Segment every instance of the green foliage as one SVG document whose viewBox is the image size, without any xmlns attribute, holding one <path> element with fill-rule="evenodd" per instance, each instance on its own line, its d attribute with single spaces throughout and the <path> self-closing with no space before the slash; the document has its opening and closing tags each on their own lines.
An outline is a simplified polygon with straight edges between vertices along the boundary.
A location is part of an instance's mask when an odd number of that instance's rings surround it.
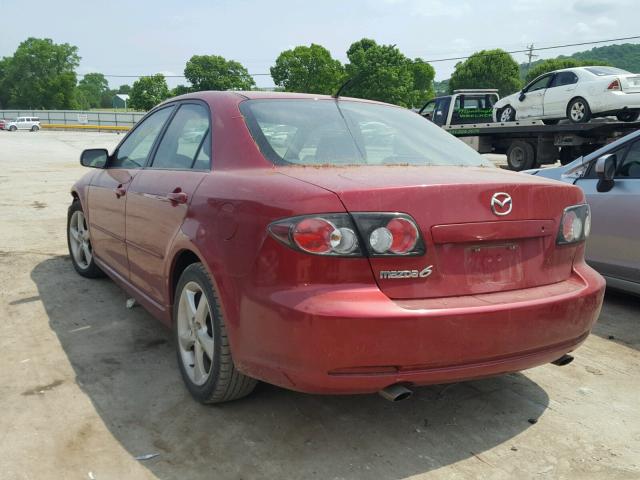
<svg viewBox="0 0 640 480">
<path fill-rule="evenodd" d="M 449 92 L 449 80 L 447 79 L 445 80 L 439 81 L 435 81 L 434 84 L 435 94 L 436 96 L 447 95 Z"/>
<path fill-rule="evenodd" d="M 186 63 L 184 74 L 188 81 L 191 83 L 193 91 L 213 90 L 249 90 L 255 86 L 255 82 L 243 65 L 238 62 L 231 60 L 226 60 L 224 57 L 215 55 L 195 55 Z"/>
<path fill-rule="evenodd" d="M 183 85 L 178 85 L 173 89 L 171 91 L 171 95 L 172 97 L 181 95 L 186 94 L 191 92 L 191 88 L 187 86 Z"/>
<path fill-rule="evenodd" d="M 408 107 L 421 107 L 425 100 L 434 96 L 433 84 L 434 70 L 429 64 L 420 59 L 411 60 L 404 55 L 393 45 L 379 45 L 373 40 L 364 38 L 352 44 L 346 53 L 350 63 L 346 65 L 346 71 L 352 83 L 344 90 L 345 95 L 382 101 Z"/>
<path fill-rule="evenodd" d="M 609 65 L 629 71 L 633 73 L 640 73 L 640 44 L 627 44 L 612 45 L 600 47 L 596 47 L 586 51 L 574 53 L 569 57 L 575 59 L 584 61 L 588 60 L 593 65 Z"/>
<path fill-rule="evenodd" d="M 130 85 L 126 84 L 119 86 L 116 92 L 114 93 L 121 94 L 130 94 L 132 89 L 132 88 Z"/>
<path fill-rule="evenodd" d="M 103 97 L 106 93 L 110 98 L 110 92 L 108 82 L 102 73 L 88 73 L 79 81 L 77 89 L 76 95 L 80 108 L 85 109 L 101 107 L 103 102 Z"/>
<path fill-rule="evenodd" d="M 340 62 L 332 58 L 330 52 L 319 44 L 312 44 L 308 46 L 298 46 L 293 49 L 284 51 L 277 58 L 275 64 L 270 70 L 271 75 L 276 85 L 284 88 L 285 91 L 324 94 L 333 94 L 341 84 L 344 76 L 344 68 Z"/>
<path fill-rule="evenodd" d="M 497 88 L 501 96 L 508 95 L 520 89 L 521 85 L 518 65 L 508 53 L 500 49 L 493 50 L 483 50 L 475 53 L 466 60 L 457 64 L 449 82 L 449 90 L 451 94 L 455 89 L 470 88 Z"/>
<path fill-rule="evenodd" d="M 145 111 L 149 110 L 170 96 L 170 93 L 164 75 L 160 74 L 142 77 L 134 83 L 130 93 L 129 105 L 132 109 Z"/>
<path fill-rule="evenodd" d="M 593 60 L 578 60 L 571 58 L 557 58 L 555 59 L 549 59 L 538 62 L 530 68 L 525 77 L 525 83 L 528 83 L 535 78 L 545 73 L 559 69 L 570 68 L 589 65 L 609 65 L 605 62 Z"/>
<path fill-rule="evenodd" d="M 77 47 L 67 44 L 56 44 L 50 39 L 40 39 L 31 37 L 20 44 L 13 56 L 3 58 L 0 68 L 0 87 L 3 93 L 1 99 L 3 106 L 10 108 L 61 109 L 68 109 L 76 106 L 75 101 L 76 76 L 75 69 L 79 64 L 80 59 Z"/>
</svg>

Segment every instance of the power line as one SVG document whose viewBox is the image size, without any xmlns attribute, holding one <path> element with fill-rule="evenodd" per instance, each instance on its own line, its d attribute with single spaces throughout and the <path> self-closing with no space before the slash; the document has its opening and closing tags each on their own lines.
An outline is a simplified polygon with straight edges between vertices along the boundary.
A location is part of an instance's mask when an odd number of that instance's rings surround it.
<svg viewBox="0 0 640 480">
<path fill-rule="evenodd" d="M 520 53 L 526 53 L 529 58 L 529 64 L 532 57 L 538 56 L 533 54 L 533 51 L 549 50 L 568 47 L 590 45 L 625 40 L 640 39 L 640 35 L 609 39 L 575 43 L 556 45 L 551 46 L 534 48 L 532 43 L 526 49 L 506 51 L 505 53 L 511 54 Z M 428 63 L 434 63 L 459 60 L 465 60 L 469 58 L 473 55 L 478 55 L 479 53 L 464 56 L 446 58 L 423 60 Z M 127 75 L 103 74 L 104 77 L 115 78 L 136 78 L 149 77 L 154 75 Z M 187 78 L 183 75 L 164 75 L 165 78 Z M 270 73 L 248 73 L 252 76 L 270 76 Z M 489 56 L 496 54 L 492 52 L 487 52 L 480 54 Z M 80 78 L 87 74 L 78 74 Z"/>
<path fill-rule="evenodd" d="M 579 46 L 604 43 L 616 41 L 636 39 L 640 38 L 640 34 L 635 36 L 633 36 L 610 39 L 593 41 L 576 43 L 557 45 L 532 49 L 532 51 L 538 51 L 562 48 L 575 46 Z M 432 63 L 459 60 L 464 60 L 470 58 L 472 55 L 456 57 L 438 59 L 424 60 L 425 62 Z M 520 53 L 527 53 L 531 50 L 528 48 L 523 50 L 519 50 L 505 51 L 509 54 Z M 494 53 L 485 53 L 482 55 L 491 55 Z"/>
</svg>

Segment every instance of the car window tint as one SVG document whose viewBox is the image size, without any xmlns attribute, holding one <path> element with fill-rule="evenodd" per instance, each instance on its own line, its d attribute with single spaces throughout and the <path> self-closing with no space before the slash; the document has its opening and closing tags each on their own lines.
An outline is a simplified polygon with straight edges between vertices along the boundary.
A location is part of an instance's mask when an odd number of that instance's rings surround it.
<svg viewBox="0 0 640 480">
<path fill-rule="evenodd" d="M 616 177 L 627 178 L 636 178 L 640 179 L 640 141 L 635 141 L 630 147 L 624 159 L 618 167 Z"/>
<path fill-rule="evenodd" d="M 451 135 L 415 113 L 397 107 L 362 102 L 325 100 L 249 100 L 242 103 L 240 107 L 251 133 L 265 157 L 276 164 L 295 165 L 423 165 L 494 166 L 480 155 Z M 278 136 L 272 132 L 285 132 Z"/>
<path fill-rule="evenodd" d="M 169 117 L 174 107 L 170 106 L 155 112 L 145 119 L 135 128 L 118 149 L 109 166 L 111 168 L 127 168 L 134 169 L 143 167 L 146 163 L 150 151 L 163 126 Z"/>
<path fill-rule="evenodd" d="M 578 77 L 572 72 L 558 72 L 555 76 L 553 81 L 550 87 L 555 87 L 559 86 L 570 85 L 578 82 Z"/>
<path fill-rule="evenodd" d="M 526 90 L 527 92 L 531 92 L 547 88 L 548 85 L 552 77 L 551 76 L 547 76 L 534 81 Z"/>
<path fill-rule="evenodd" d="M 162 139 L 155 154 L 153 162 L 151 167 L 161 169 L 191 169 L 201 145 L 209 130 L 209 114 L 207 108 L 198 104 L 186 104 L 181 106 L 173 118 Z"/>
</svg>

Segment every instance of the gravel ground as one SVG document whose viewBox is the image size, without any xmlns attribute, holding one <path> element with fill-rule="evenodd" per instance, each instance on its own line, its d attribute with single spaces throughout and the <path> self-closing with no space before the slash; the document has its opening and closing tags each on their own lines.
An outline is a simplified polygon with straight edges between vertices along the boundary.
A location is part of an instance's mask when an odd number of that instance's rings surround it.
<svg viewBox="0 0 640 480">
<path fill-rule="evenodd" d="M 263 478 L 294 479 L 476 479 L 480 478 L 601 479 L 640 479 L 640 412 L 638 408 L 640 364 L 640 306 L 637 299 L 608 291 L 601 319 L 587 342 L 575 354 L 576 360 L 567 367 L 544 366 L 520 373 L 479 381 L 418 389 L 411 400 L 394 405 L 375 395 L 338 397 L 303 395 L 263 384 L 248 399 L 217 407 L 204 407 L 192 401 L 183 387 L 167 332 L 141 308 L 125 309 L 125 294 L 109 280 L 88 281 L 74 273 L 66 251 L 65 222 L 71 184 L 84 172 L 77 160 L 83 147 L 114 146 L 121 136 L 84 132 L 0 133 L 0 479 L 242 479 Z M 157 452 L 159 456 L 142 462 L 135 456 Z"/>
</svg>

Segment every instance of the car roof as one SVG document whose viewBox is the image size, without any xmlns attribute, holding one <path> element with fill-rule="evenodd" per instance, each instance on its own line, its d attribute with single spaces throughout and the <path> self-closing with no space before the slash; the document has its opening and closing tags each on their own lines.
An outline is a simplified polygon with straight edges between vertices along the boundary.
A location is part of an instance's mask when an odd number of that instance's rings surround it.
<svg viewBox="0 0 640 480">
<path fill-rule="evenodd" d="M 268 99 L 315 99 L 330 100 L 336 98 L 329 95 L 288 92 L 260 91 L 200 91 L 183 95 L 169 99 L 165 102 L 169 102 L 177 100 L 196 99 L 212 102 L 222 99 L 230 100 L 234 99 L 238 102 L 243 100 Z M 341 96 L 340 100 L 387 105 L 397 107 L 396 105 L 389 104 L 372 100 Z"/>
</svg>

